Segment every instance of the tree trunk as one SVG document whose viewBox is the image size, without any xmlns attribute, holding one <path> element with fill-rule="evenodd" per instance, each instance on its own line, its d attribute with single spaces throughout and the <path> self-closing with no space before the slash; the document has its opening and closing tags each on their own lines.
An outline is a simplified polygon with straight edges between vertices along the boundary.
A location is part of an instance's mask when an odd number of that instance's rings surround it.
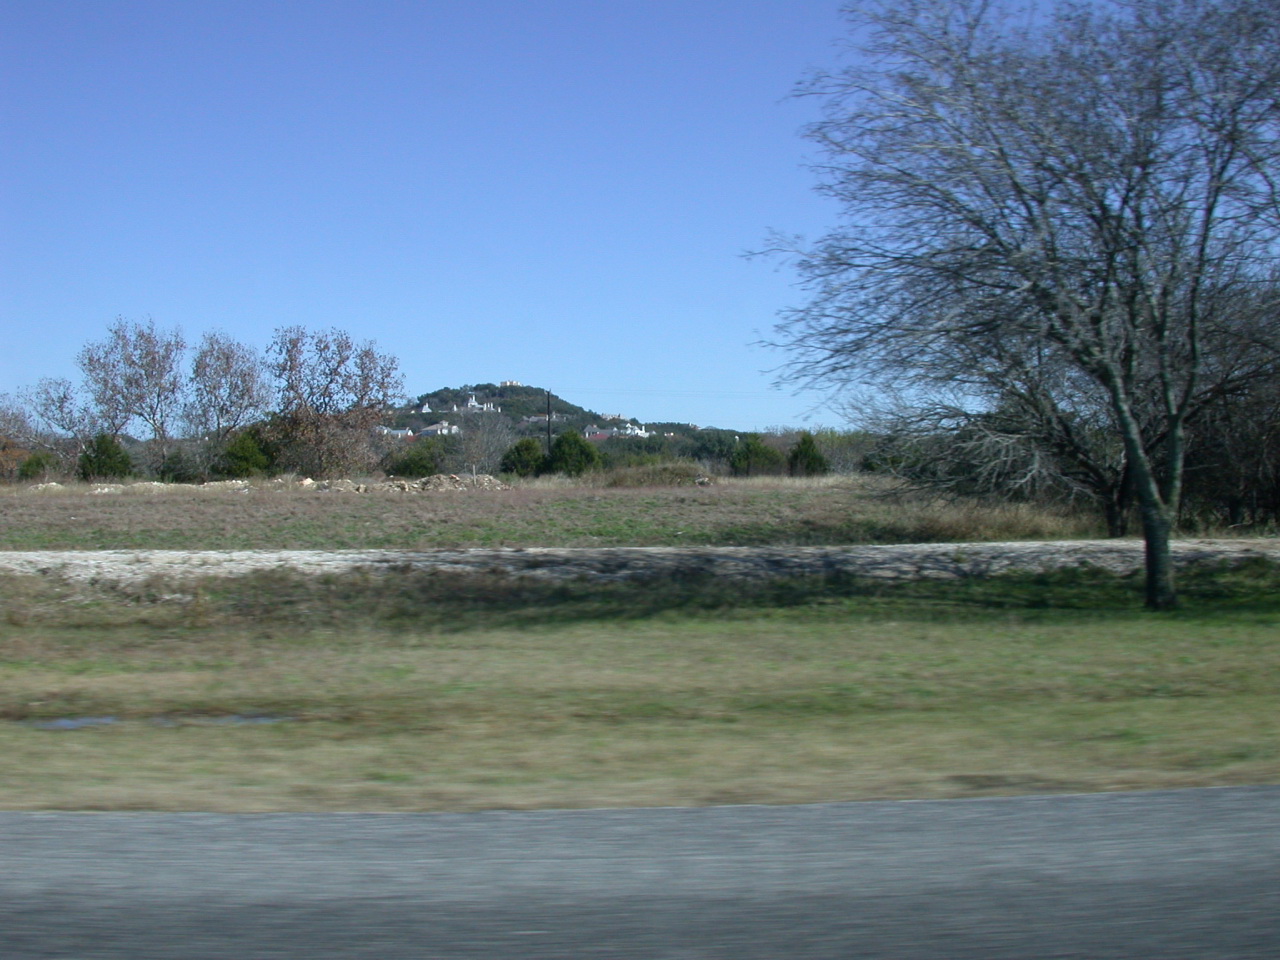
<svg viewBox="0 0 1280 960">
<path fill-rule="evenodd" d="M 1146 591 L 1145 602 L 1149 610 L 1170 610 L 1176 608 L 1178 604 L 1170 545 L 1171 532 L 1177 512 L 1177 502 L 1167 500 L 1152 464 L 1142 444 L 1141 432 L 1119 377 L 1113 377 L 1109 386 L 1117 419 L 1125 445 L 1127 461 L 1127 474 L 1131 495 L 1137 500 L 1145 544 Z M 1183 450 L 1179 444 L 1168 449 L 1169 460 L 1180 458 Z M 1174 474 L 1181 464 L 1173 464 Z M 1176 485 L 1171 496 L 1177 497 Z"/>
<path fill-rule="evenodd" d="M 1127 504 L 1118 503 L 1116 496 L 1108 496 L 1104 505 L 1108 537 L 1115 538 L 1122 538 L 1126 536 L 1128 527 L 1128 517 Z"/>
<path fill-rule="evenodd" d="M 1156 610 L 1171 610 L 1178 606 L 1174 567 L 1171 554 L 1170 541 L 1172 521 L 1163 511 L 1145 504 L 1141 510 L 1145 549 L 1146 582 L 1145 587 L 1147 609 Z"/>
</svg>

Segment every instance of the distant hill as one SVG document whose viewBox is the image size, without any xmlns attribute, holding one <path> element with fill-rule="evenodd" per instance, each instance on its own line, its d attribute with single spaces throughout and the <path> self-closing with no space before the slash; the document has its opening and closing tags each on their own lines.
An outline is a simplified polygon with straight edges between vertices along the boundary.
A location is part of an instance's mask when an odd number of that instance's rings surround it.
<svg viewBox="0 0 1280 960">
<path fill-rule="evenodd" d="M 452 412 L 453 408 L 464 409 L 473 396 L 477 405 L 492 404 L 511 420 L 520 420 L 528 416 L 545 416 L 547 409 L 547 389 L 530 386 L 507 386 L 486 383 L 453 388 L 444 388 L 419 396 L 416 405 L 420 410 L 423 405 L 429 405 L 432 412 Z M 565 417 L 591 417 L 600 415 L 551 394 L 551 409 L 553 414 Z"/>
<path fill-rule="evenodd" d="M 471 415 L 497 415 L 506 418 L 518 434 L 538 434 L 546 430 L 547 400 L 548 392 L 546 388 L 524 385 L 483 383 L 440 389 L 419 395 L 414 402 L 397 411 L 393 426 L 417 430 L 443 420 Z M 579 406 L 552 393 L 550 406 L 553 419 L 553 430 L 558 433 L 568 429 L 580 430 L 589 425 L 617 426 L 623 423 L 643 424 L 635 418 L 616 419 L 605 414 Z M 662 423 L 651 426 L 667 434 L 694 434 L 698 428 L 689 423 Z"/>
<path fill-rule="evenodd" d="M 674 460 L 694 461 L 723 471 L 741 438 L 739 432 L 678 422 L 643 422 L 582 407 L 551 393 L 552 434 L 584 430 L 590 426 L 598 427 L 601 434 L 611 434 L 629 424 L 644 428 L 645 434 L 594 436 L 593 441 L 607 465 L 618 467 L 638 466 Z M 493 417 L 505 421 L 516 436 L 544 438 L 547 432 L 548 391 L 540 386 L 483 383 L 438 389 L 421 395 L 395 413 L 391 426 L 419 433 L 443 421 L 460 428 L 459 433 L 445 432 L 448 443 L 464 442 L 467 435 L 480 436 L 490 432 L 480 429 Z"/>
</svg>

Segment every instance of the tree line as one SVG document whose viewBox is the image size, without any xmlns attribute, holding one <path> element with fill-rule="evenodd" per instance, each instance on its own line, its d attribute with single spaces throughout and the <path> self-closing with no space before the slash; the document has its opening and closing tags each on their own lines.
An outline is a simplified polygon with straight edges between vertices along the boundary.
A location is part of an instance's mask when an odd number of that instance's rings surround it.
<svg viewBox="0 0 1280 960">
<path fill-rule="evenodd" d="M 14 397 L 0 396 L 0 477 L 32 480 L 74 475 L 89 481 L 142 475 L 170 481 L 191 481 L 293 472 L 314 476 L 384 473 L 418 477 L 440 472 L 580 475 L 589 471 L 683 460 L 694 471 L 751 475 L 824 473 L 828 467 L 807 433 L 789 452 L 783 438 L 712 429 L 684 435 L 587 442 L 577 429 L 562 429 L 548 450 L 539 438 L 521 437 L 509 415 L 463 410 L 449 414 L 458 432 L 404 442 L 380 427 L 405 416 L 402 376 L 397 358 L 338 329 L 311 331 L 299 326 L 276 328 L 265 352 L 215 331 L 190 344 L 179 330 L 117 318 L 101 338 L 85 344 L 75 356 L 80 379 L 43 378 Z M 546 392 L 534 391 L 541 406 Z"/>
<path fill-rule="evenodd" d="M 8 459 L 10 470 L 34 477 L 42 472 L 78 473 L 87 480 L 137 471 L 165 479 L 188 479 L 240 474 L 271 464 L 279 469 L 323 474 L 370 467 L 380 456 L 371 430 L 403 396 L 403 381 L 397 358 L 341 330 L 311 331 L 296 325 L 276 329 L 264 353 L 219 332 L 205 333 L 197 344 L 189 345 L 181 332 L 119 318 L 108 327 L 105 338 L 86 344 L 75 357 L 81 379 L 44 378 L 14 398 L 0 398 L 0 435 L 10 450 L 25 453 L 20 463 L 12 452 Z M 132 456 L 125 451 L 124 441 L 141 437 Z"/>
</svg>

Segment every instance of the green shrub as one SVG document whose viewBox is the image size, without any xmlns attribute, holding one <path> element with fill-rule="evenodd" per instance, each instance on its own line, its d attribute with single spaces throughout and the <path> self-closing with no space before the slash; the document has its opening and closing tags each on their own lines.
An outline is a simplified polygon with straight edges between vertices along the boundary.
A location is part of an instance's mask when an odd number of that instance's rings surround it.
<svg viewBox="0 0 1280 960">
<path fill-rule="evenodd" d="M 601 465 L 602 459 L 598 450 L 580 434 L 571 430 L 557 436 L 552 445 L 551 453 L 547 463 L 547 472 L 564 474 L 568 476 L 579 476 L 591 469 L 597 469 Z"/>
<path fill-rule="evenodd" d="M 237 479 L 266 474 L 272 470 L 274 463 L 271 445 L 265 441 L 260 430 L 255 427 L 250 427 L 236 434 L 227 445 L 218 459 L 214 471 L 218 476 Z"/>
<path fill-rule="evenodd" d="M 422 478 L 443 472 L 443 463 L 446 452 L 444 445 L 438 437 L 426 437 L 417 441 L 409 448 L 391 452 L 384 460 L 382 470 L 391 476 Z"/>
<path fill-rule="evenodd" d="M 729 466 L 733 476 L 779 475 L 785 462 L 783 455 L 778 451 L 765 445 L 757 434 L 749 434 L 744 436 L 736 446 L 729 459 Z"/>
<path fill-rule="evenodd" d="M 85 481 L 112 479 L 120 479 L 130 476 L 132 472 L 132 464 L 129 456 L 116 438 L 105 433 L 99 433 L 80 455 L 78 462 L 78 475 Z"/>
<path fill-rule="evenodd" d="M 789 453 L 787 460 L 789 474 L 796 477 L 819 476 L 828 474 L 830 470 L 828 462 L 819 449 L 814 436 L 809 431 L 803 431 Z"/>
<path fill-rule="evenodd" d="M 157 469 L 156 475 L 159 480 L 172 483 L 197 483 L 205 479 L 199 464 L 190 456 L 182 451 L 174 451 L 166 456 Z"/>
<path fill-rule="evenodd" d="M 527 437 L 519 440 L 506 451 L 501 459 L 499 470 L 503 474 L 514 474 L 521 477 L 533 476 L 543 471 L 546 462 L 541 444 L 536 438 Z"/>
<path fill-rule="evenodd" d="M 17 473 L 18 479 L 24 481 L 45 480 L 58 469 L 58 459 L 53 453 L 42 451 L 30 455 L 19 465 Z"/>
</svg>

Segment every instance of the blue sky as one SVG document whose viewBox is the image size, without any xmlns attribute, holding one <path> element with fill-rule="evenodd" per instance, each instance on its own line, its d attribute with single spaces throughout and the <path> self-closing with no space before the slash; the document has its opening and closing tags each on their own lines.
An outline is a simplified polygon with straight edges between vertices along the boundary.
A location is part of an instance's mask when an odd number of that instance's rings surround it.
<svg viewBox="0 0 1280 960">
<path fill-rule="evenodd" d="M 839 0 L 251 0 L 0 0 L 0 330 L 0 392 L 13 392 L 43 376 L 75 376 L 74 355 L 118 316 L 182 329 L 191 341 L 216 328 L 262 348 L 276 326 L 340 327 L 399 356 L 409 393 L 507 378 L 550 388 L 570 400 L 604 412 L 747 429 L 786 424 L 838 422 L 815 395 L 774 389 L 769 371 L 786 357 L 750 344 L 770 331 L 779 310 L 803 300 L 785 264 L 742 257 L 772 230 L 815 236 L 835 218 L 832 204 L 814 194 L 800 127 L 816 117 L 817 103 L 787 96 L 809 69 L 838 62 Z"/>
</svg>

